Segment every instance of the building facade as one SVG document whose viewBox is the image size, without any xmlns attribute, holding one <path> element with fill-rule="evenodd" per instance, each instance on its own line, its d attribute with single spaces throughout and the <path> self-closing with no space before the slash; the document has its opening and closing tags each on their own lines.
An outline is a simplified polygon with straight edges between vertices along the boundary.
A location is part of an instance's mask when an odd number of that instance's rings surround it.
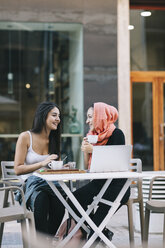
<svg viewBox="0 0 165 248">
<path fill-rule="evenodd" d="M 83 135 L 87 132 L 88 128 L 85 124 L 86 112 L 89 106 L 96 101 L 102 101 L 115 106 L 119 111 L 119 119 L 117 125 L 124 131 L 126 138 L 126 144 L 134 144 L 134 157 L 141 157 L 143 164 L 143 168 L 149 170 L 161 170 L 165 169 L 164 160 L 164 111 L 165 55 L 164 17 L 165 5 L 163 0 L 130 0 L 76 1 L 30 0 L 26 1 L 12 0 L 2 0 L 0 7 L 0 117 L 0 160 L 13 160 L 16 140 L 20 132 L 31 128 L 32 120 L 37 104 L 42 101 L 55 101 L 60 107 L 62 114 L 62 150 L 63 156 L 68 155 L 69 160 L 75 160 L 82 165 L 82 155 L 79 148 Z M 144 10 L 151 11 L 151 16 L 145 17 L 140 14 Z"/>
<path fill-rule="evenodd" d="M 1 160 L 12 160 L 14 152 L 14 144 L 20 132 L 31 128 L 32 120 L 35 109 L 39 102 L 47 100 L 52 100 L 58 103 L 61 109 L 63 117 L 62 124 L 62 129 L 64 144 L 64 150 L 74 143 L 73 136 L 81 137 L 87 132 L 87 128 L 84 124 L 87 108 L 93 103 L 97 101 L 103 101 L 118 108 L 117 64 L 117 1 L 88 1 L 84 0 L 80 1 L 56 1 L 50 0 L 46 1 L 38 0 L 20 1 L 16 0 L 10 1 L 1 1 L 0 10 L 0 31 L 1 35 L 0 42 L 1 83 L 0 96 L 0 110 L 1 114 L 0 127 L 1 151 Z M 78 130 L 71 130 L 73 117 L 76 114 Z M 9 152 L 3 153 L 4 149 Z"/>
</svg>

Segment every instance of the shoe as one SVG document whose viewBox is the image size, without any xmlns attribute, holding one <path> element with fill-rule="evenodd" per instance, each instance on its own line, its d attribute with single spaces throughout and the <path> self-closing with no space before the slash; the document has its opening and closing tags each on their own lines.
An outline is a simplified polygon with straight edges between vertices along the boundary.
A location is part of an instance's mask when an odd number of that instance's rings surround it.
<svg viewBox="0 0 165 248">
<path fill-rule="evenodd" d="M 103 229 L 103 234 L 111 241 L 114 234 L 113 232 L 106 228 Z"/>
<path fill-rule="evenodd" d="M 105 236 L 111 241 L 114 234 L 113 232 L 106 228 L 104 228 L 103 231 L 102 231 Z M 97 245 L 101 240 L 103 242 L 100 237 L 99 237 L 95 240 L 94 245 Z M 89 240 L 90 238 L 93 234 L 94 233 L 93 230 L 91 230 L 89 235 L 88 238 Z"/>
<path fill-rule="evenodd" d="M 85 230 L 81 227 L 80 228 L 82 235 L 81 240 L 86 240 L 87 238 L 87 234 Z"/>
</svg>

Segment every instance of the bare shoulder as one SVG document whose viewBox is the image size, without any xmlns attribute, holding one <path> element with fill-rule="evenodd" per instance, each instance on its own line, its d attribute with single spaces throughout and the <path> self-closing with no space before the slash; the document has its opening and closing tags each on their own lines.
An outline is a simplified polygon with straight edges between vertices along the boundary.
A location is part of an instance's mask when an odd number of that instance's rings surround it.
<svg viewBox="0 0 165 248">
<path fill-rule="evenodd" d="M 18 142 L 25 145 L 25 143 L 28 147 L 30 143 L 30 137 L 27 131 L 20 133 L 20 134 L 18 138 Z"/>
</svg>

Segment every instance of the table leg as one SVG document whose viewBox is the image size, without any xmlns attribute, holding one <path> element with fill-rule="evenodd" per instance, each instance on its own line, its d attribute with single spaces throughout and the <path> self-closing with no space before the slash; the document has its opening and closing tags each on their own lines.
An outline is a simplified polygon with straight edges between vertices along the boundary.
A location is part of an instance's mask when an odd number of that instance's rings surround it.
<svg viewBox="0 0 165 248">
<path fill-rule="evenodd" d="M 91 219 L 88 214 L 88 209 L 86 213 L 85 211 L 77 200 L 72 193 L 65 183 L 62 181 L 59 182 L 59 183 L 69 198 L 73 203 L 74 205 L 80 213 L 82 217 L 89 225 L 94 231 L 96 233 L 96 237 L 95 237 L 89 240 L 93 241 L 91 243 L 91 244 L 94 242 L 98 235 L 108 246 L 114 248 L 115 247 L 110 241 L 102 232 L 99 227 L 97 227 L 93 221 Z M 100 192 L 95 199 L 96 203 L 97 205 L 98 203 L 104 194 L 110 183 L 112 179 L 107 179 Z M 120 202 L 114 202 L 111 204 L 115 205 L 115 209 L 114 212 L 116 211 L 120 204 Z M 85 246 L 83 247 L 90 247 L 90 245 Z M 96 205 L 92 203 L 93 207 Z M 86 243 L 87 244 L 89 241 Z"/>
<path fill-rule="evenodd" d="M 99 229 L 102 230 L 103 230 L 103 229 L 107 224 L 114 214 L 120 205 L 120 203 L 124 195 L 131 184 L 131 181 L 133 180 L 128 179 L 127 180 L 124 185 L 117 197 L 109 211 L 107 215 L 99 226 Z M 95 240 L 97 237 L 98 236 L 97 233 L 94 233 L 88 241 L 83 247 L 84 248 L 90 247 L 93 242 L 94 242 L 93 239 Z M 106 241 L 105 238 L 101 238 L 106 244 L 108 243 L 104 241 Z M 112 246 L 112 243 L 111 244 L 111 246 L 108 247 L 114 247 L 116 246 Z"/>
<path fill-rule="evenodd" d="M 96 230 L 95 230 L 101 237 L 104 236 L 107 242 L 111 242 L 103 235 L 101 231 L 97 231 L 98 227 L 97 227 L 90 218 L 89 215 L 92 211 L 94 208 L 94 207 L 98 205 L 98 203 L 104 194 L 110 183 L 111 183 L 112 179 L 107 179 L 105 183 L 97 196 L 86 212 L 85 211 L 81 206 L 68 187 L 63 181 L 59 181 L 59 183 L 62 188 L 66 194 L 70 199 L 73 203 L 82 216 L 80 219 L 74 212 L 61 194 L 57 188 L 51 181 L 47 181 L 47 182 L 52 189 L 63 204 L 67 209 L 68 211 L 73 217 L 77 222 L 77 224 L 74 228 L 68 235 L 60 244 L 58 247 L 63 247 L 71 238 L 77 231 L 81 226 L 87 231 L 88 230 L 87 228 L 85 229 L 83 224 L 85 220 L 86 220 L 91 227 L 92 229 L 96 228 Z M 84 216 L 84 212 L 88 220 L 88 221 L 87 220 Z M 93 226 L 92 226 L 93 224 L 95 225 Z M 82 213 L 83 210 L 83 215 Z"/>
<path fill-rule="evenodd" d="M 105 202 L 105 200 L 101 199 L 109 185 L 112 179 L 107 179 L 101 190 L 97 196 L 95 198 L 90 208 L 85 212 L 85 211 L 74 196 L 73 194 L 67 186 L 63 181 L 59 181 L 59 183 L 62 188 L 67 195 L 73 203 L 82 216 L 81 219 L 77 216 L 71 208 L 58 190 L 52 182 L 48 181 L 48 183 L 57 196 L 58 197 L 69 212 L 78 223 L 77 224 L 69 235 L 60 243 L 58 247 L 63 247 L 70 239 L 83 223 L 85 221 L 89 224 L 94 231 L 95 232 L 85 245 L 83 247 L 85 248 L 90 247 L 95 240 L 98 236 L 109 246 L 107 247 L 115 248 L 115 247 L 112 243 L 102 232 L 103 229 L 116 211 L 120 205 L 121 200 L 131 183 L 131 179 L 127 179 L 127 180 L 114 202 L 106 201 L 106 204 L 107 204 L 112 206 L 109 211 L 107 215 L 99 226 L 99 227 L 96 226 L 89 216 L 89 215 L 92 210 L 100 201 Z"/>
</svg>

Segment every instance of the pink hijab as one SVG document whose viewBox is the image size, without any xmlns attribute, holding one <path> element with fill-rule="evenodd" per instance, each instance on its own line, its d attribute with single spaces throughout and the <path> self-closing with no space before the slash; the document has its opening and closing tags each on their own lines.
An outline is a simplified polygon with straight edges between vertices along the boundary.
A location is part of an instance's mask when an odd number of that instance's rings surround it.
<svg viewBox="0 0 165 248">
<path fill-rule="evenodd" d="M 94 104 L 93 121 L 94 129 L 95 130 L 90 132 L 86 135 L 98 135 L 98 142 L 95 144 L 93 145 L 106 145 L 110 136 L 111 136 L 116 127 L 114 124 L 118 118 L 118 112 L 116 108 L 110 105 L 106 104 L 102 102 L 98 102 Z M 89 161 L 89 167 L 91 162 L 91 157 Z"/>
</svg>

